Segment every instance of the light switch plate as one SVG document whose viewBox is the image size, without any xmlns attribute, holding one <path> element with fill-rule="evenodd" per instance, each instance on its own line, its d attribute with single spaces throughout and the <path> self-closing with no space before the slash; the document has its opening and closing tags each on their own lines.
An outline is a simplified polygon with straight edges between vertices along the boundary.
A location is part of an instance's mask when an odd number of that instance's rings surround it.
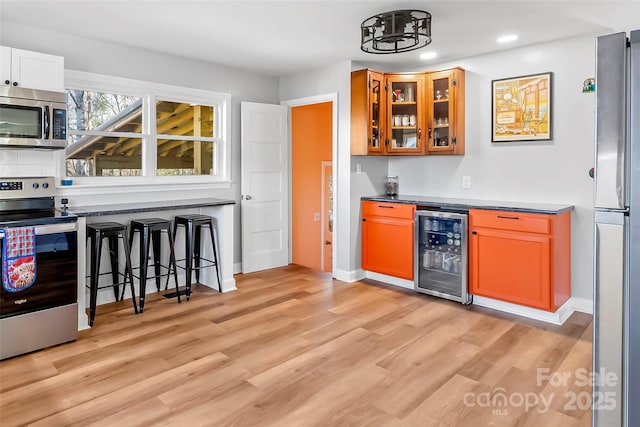
<svg viewBox="0 0 640 427">
<path fill-rule="evenodd" d="M 465 189 L 470 189 L 471 187 L 471 176 L 462 176 L 462 188 Z"/>
</svg>

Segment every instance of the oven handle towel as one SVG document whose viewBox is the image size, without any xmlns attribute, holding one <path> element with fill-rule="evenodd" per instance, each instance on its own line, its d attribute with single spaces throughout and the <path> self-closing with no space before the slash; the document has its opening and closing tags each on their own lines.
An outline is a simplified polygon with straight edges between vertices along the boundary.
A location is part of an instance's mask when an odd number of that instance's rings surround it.
<svg viewBox="0 0 640 427">
<path fill-rule="evenodd" d="M 3 287 L 6 291 L 14 293 L 23 291 L 33 285 L 36 279 L 35 229 L 32 225 L 31 227 L 20 227 L 6 228 L 2 230 L 4 237 L 2 251 L 3 258 L 2 265 L 2 283 Z"/>
</svg>

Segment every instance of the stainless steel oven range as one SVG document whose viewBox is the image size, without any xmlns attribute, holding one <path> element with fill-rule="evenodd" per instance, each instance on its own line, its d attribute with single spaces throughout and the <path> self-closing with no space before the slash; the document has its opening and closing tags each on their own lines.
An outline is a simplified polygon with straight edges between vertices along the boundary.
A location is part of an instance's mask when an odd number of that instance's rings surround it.
<svg viewBox="0 0 640 427">
<path fill-rule="evenodd" d="M 77 217 L 54 208 L 55 181 L 53 177 L 35 177 L 31 178 L 0 178 L 0 242 L 2 246 L 0 253 L 0 265 L 3 273 L 0 282 L 0 360 L 76 339 L 78 330 L 77 277 Z M 10 251 L 18 233 L 22 233 L 30 239 L 25 252 L 18 253 L 23 257 L 14 256 L 19 252 Z"/>
</svg>

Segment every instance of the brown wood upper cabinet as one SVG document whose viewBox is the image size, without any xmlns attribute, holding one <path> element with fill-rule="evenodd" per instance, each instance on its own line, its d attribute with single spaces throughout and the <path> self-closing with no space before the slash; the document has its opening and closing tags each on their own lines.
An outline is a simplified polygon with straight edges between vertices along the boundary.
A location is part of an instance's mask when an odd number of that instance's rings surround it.
<svg viewBox="0 0 640 427">
<path fill-rule="evenodd" d="M 384 88 L 384 74 L 367 69 L 352 72 L 351 79 L 351 155 L 384 154 L 384 146 L 385 118 L 384 114 L 386 109 L 382 107 L 386 100 L 386 92 Z"/>
<path fill-rule="evenodd" d="M 464 70 L 457 68 L 426 74 L 427 85 L 425 94 L 427 115 L 426 119 L 427 127 L 427 139 L 426 148 L 427 154 L 464 154 Z"/>
<path fill-rule="evenodd" d="M 351 79 L 351 155 L 425 155 L 464 154 L 464 71 L 461 67 L 448 70 L 422 73 L 382 73 L 365 69 L 352 72 Z"/>
</svg>

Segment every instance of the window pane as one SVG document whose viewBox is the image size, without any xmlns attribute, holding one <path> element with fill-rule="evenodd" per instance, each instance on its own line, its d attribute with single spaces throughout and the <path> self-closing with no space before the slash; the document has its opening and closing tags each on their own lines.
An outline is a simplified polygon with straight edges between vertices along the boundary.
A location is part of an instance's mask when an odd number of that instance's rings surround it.
<svg viewBox="0 0 640 427">
<path fill-rule="evenodd" d="M 124 95 L 69 89 L 67 93 L 68 125 L 69 130 L 94 130 L 142 133 L 142 128 L 141 112 L 142 98 Z"/>
<path fill-rule="evenodd" d="M 180 140 L 158 139 L 157 154 L 157 175 L 161 176 L 182 175 L 213 175 L 213 142 L 207 141 L 186 141 Z"/>
<path fill-rule="evenodd" d="M 213 122 L 214 106 L 207 106 L 173 102 L 158 100 L 156 104 L 156 133 L 159 134 L 179 136 L 214 137 Z"/>
<path fill-rule="evenodd" d="M 66 150 L 66 162 L 67 176 L 140 176 L 142 171 L 142 138 L 94 136 L 90 135 L 74 135 L 69 138 L 71 144 Z"/>
</svg>

